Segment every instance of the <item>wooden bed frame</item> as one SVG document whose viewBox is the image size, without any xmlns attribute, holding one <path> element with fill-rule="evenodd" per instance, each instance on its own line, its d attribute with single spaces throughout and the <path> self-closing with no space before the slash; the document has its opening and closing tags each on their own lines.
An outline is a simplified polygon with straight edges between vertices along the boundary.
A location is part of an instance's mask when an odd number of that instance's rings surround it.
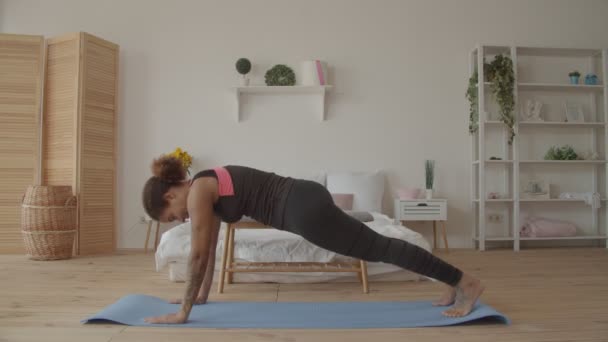
<svg viewBox="0 0 608 342">
<path fill-rule="evenodd" d="M 218 293 L 223 293 L 225 280 L 227 284 L 233 284 L 233 274 L 239 272 L 259 273 L 274 272 L 348 272 L 357 273 L 359 279 L 362 284 L 364 294 L 369 292 L 367 266 L 365 260 L 359 260 L 353 263 L 337 262 L 330 262 L 326 263 L 318 262 L 234 262 L 234 238 L 236 229 L 266 229 L 272 227 L 253 220 L 242 220 L 237 222 L 227 224 L 227 228 L 225 233 L 224 246 L 222 257 L 222 265 L 220 271 L 220 277 L 218 287 Z"/>
</svg>

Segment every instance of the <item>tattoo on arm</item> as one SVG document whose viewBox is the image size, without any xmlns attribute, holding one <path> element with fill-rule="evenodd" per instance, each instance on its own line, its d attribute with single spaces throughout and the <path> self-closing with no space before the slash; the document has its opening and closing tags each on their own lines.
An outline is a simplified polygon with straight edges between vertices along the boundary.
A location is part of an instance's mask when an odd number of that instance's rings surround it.
<svg viewBox="0 0 608 342">
<path fill-rule="evenodd" d="M 212 287 L 215 268 L 216 252 L 217 245 L 220 226 L 221 222 L 217 217 L 215 222 L 209 251 L 209 255 L 206 269 L 202 285 L 197 299 L 199 299 L 201 303 L 206 303 L 211 287 Z"/>
<path fill-rule="evenodd" d="M 201 269 L 201 258 L 197 256 L 190 258 L 189 263 L 190 275 L 187 280 L 186 290 L 185 295 L 183 300 L 182 310 L 188 317 L 191 310 L 195 300 L 204 278 L 205 270 Z"/>
<path fill-rule="evenodd" d="M 189 276 L 187 280 L 186 289 L 182 303 L 182 312 L 187 318 L 197 297 L 205 276 L 209 259 L 209 253 L 213 240 L 215 217 L 213 211 L 213 192 L 206 188 L 204 183 L 197 183 L 201 185 L 193 186 L 188 197 L 188 212 L 191 213 L 192 226 L 191 247 L 191 254 L 189 262 Z"/>
</svg>

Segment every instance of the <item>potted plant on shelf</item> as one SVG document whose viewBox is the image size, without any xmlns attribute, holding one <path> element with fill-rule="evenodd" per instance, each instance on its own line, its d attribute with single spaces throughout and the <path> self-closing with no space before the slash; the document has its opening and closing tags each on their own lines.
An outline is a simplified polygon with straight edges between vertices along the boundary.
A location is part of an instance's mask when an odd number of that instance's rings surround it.
<svg viewBox="0 0 608 342">
<path fill-rule="evenodd" d="M 294 72 L 289 66 L 282 64 L 277 64 L 268 70 L 265 75 L 265 82 L 267 86 L 294 86 L 296 82 L 296 77 Z"/>
<path fill-rule="evenodd" d="M 425 163 L 425 172 L 426 194 L 426 199 L 431 199 L 432 197 L 433 190 L 434 174 L 434 161 L 432 160 L 426 160 Z"/>
<path fill-rule="evenodd" d="M 597 85 L 598 83 L 598 79 L 596 75 L 594 74 L 587 74 L 585 77 L 584 83 L 587 85 Z"/>
<path fill-rule="evenodd" d="M 515 134 L 514 124 L 515 124 L 514 108 L 515 104 L 514 97 L 514 74 L 512 61 L 510 57 L 498 54 L 491 63 L 484 63 L 484 72 L 485 78 L 490 84 L 490 88 L 491 92 L 494 96 L 499 107 L 500 120 L 506 125 L 509 131 L 508 139 L 508 143 L 512 145 Z M 471 76 L 469 80 L 469 85 L 467 89 L 466 96 L 469 101 L 470 109 L 469 132 L 472 134 L 478 130 L 479 114 L 478 109 L 478 73 L 476 70 Z"/>
<path fill-rule="evenodd" d="M 514 126 L 515 122 L 514 109 L 515 104 L 514 97 L 514 78 L 513 63 L 510 57 L 498 54 L 490 64 L 492 79 L 490 88 L 499 106 L 500 119 L 507 127 L 509 131 L 508 138 L 508 143 L 512 145 L 515 134 Z"/>
<path fill-rule="evenodd" d="M 236 65 L 236 69 L 238 73 L 242 75 L 241 84 L 243 86 L 248 86 L 249 84 L 249 80 L 246 75 L 250 72 L 251 68 L 251 62 L 246 58 L 241 58 L 237 60 Z"/>
<path fill-rule="evenodd" d="M 578 84 L 579 82 L 580 73 L 578 71 L 574 71 L 569 73 L 570 83 L 573 84 Z"/>
<path fill-rule="evenodd" d="M 570 145 L 565 145 L 563 146 L 551 146 L 545 155 L 544 160 L 576 160 L 580 158 Z"/>
</svg>

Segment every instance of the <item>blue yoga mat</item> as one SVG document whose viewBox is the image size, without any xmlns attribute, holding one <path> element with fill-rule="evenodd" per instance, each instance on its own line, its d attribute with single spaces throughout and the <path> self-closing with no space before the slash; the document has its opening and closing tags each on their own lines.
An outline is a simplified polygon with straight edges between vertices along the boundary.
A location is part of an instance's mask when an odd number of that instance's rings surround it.
<svg viewBox="0 0 608 342">
<path fill-rule="evenodd" d="M 117 323 L 138 326 L 161 326 L 211 328 L 307 328 L 316 329 L 333 328 L 337 329 L 426 327 L 454 325 L 483 319 L 505 324 L 511 324 L 507 317 L 479 301 L 470 314 L 464 317 L 456 318 L 445 317 L 441 313 L 446 307 L 433 307 L 429 301 L 343 302 L 209 302 L 203 305 L 194 305 L 187 323 L 175 325 L 167 324 L 150 324 L 143 321 L 146 317 L 162 315 L 179 311 L 180 304 L 170 304 L 160 298 L 144 295 L 128 295 L 89 318 L 82 321 L 82 323 Z"/>
</svg>

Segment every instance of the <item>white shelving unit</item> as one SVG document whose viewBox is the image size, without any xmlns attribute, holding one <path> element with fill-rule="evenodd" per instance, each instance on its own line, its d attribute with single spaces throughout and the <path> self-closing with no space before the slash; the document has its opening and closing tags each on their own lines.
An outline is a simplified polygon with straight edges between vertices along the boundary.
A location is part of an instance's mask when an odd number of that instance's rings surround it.
<svg viewBox="0 0 608 342">
<path fill-rule="evenodd" d="M 249 94 L 254 95 L 258 94 L 271 95 L 298 94 L 311 95 L 315 95 L 319 97 L 319 117 L 321 121 L 324 121 L 326 117 L 326 100 L 325 102 L 326 93 L 334 87 L 330 85 L 326 85 L 324 86 L 249 86 L 235 87 L 234 90 L 236 97 L 236 121 L 239 122 L 241 118 L 241 99 L 243 94 Z"/>
<path fill-rule="evenodd" d="M 520 251 L 521 241 L 538 241 L 595 240 L 603 241 L 608 249 L 608 176 L 607 172 L 608 148 L 608 49 L 582 49 L 478 45 L 470 53 L 470 75 L 479 70 L 477 87 L 479 119 L 477 132 L 471 135 L 471 200 L 474 217 L 472 237 L 478 250 L 485 250 L 488 242 L 511 242 L 514 251 Z M 601 209 L 594 209 L 583 200 L 555 198 L 555 193 L 548 199 L 520 198 L 522 174 L 532 173 L 537 177 L 547 170 L 559 174 L 582 172 L 591 175 L 583 186 L 601 194 Z M 579 210 L 591 224 L 583 229 L 586 233 L 571 237 L 546 238 L 530 237 L 520 237 L 519 231 L 523 223 L 522 212 L 538 205 L 560 212 L 566 210 Z M 487 64 L 498 54 L 508 55 L 513 61 L 515 81 L 515 136 L 512 145 L 508 144 L 508 132 L 505 125 L 492 112 L 496 113 L 498 109 L 490 90 L 491 82 L 484 82 L 484 59 Z M 520 120 L 520 98 L 545 96 L 560 100 L 576 96 L 584 99 L 589 118 L 586 122 L 563 122 L 558 120 L 534 122 Z M 599 153 L 599 160 L 584 160 L 564 161 L 544 160 L 536 146 L 524 145 L 524 140 L 536 139 L 543 130 L 552 132 L 552 145 L 563 145 L 560 141 L 561 136 L 570 134 L 575 131 L 586 136 L 589 151 Z M 587 72 L 596 74 L 601 82 L 597 85 L 569 84 L 567 74 L 574 69 L 574 64 L 581 73 L 580 83 L 584 83 L 584 77 Z M 497 208 L 507 212 L 508 219 L 502 220 L 502 234 L 489 233 L 489 213 Z M 498 172 L 498 181 L 489 185 L 502 187 L 507 194 L 504 198 L 488 199 L 487 181 Z M 490 142 L 498 144 L 501 160 L 491 160 L 487 149 Z M 549 77 L 541 76 L 545 71 L 567 64 L 567 69 L 559 70 L 559 75 L 548 73 Z M 554 106 L 543 110 L 552 111 L 554 115 L 563 108 Z M 528 154 L 536 148 L 534 157 Z"/>
</svg>

